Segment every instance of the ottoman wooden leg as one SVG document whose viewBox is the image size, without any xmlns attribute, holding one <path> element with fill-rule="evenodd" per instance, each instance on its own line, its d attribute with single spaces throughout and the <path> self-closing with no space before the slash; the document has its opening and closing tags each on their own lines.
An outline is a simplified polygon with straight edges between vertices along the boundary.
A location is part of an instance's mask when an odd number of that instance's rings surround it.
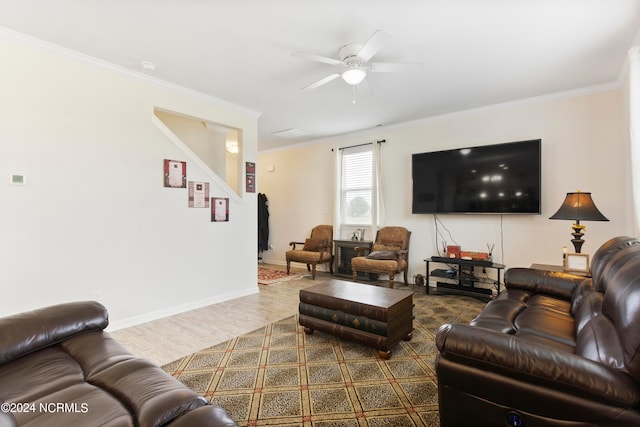
<svg viewBox="0 0 640 427">
<path fill-rule="evenodd" d="M 389 360 L 391 356 L 392 353 L 391 350 L 379 350 L 378 352 L 381 358 L 385 360 Z"/>
<path fill-rule="evenodd" d="M 404 338 L 402 339 L 405 341 L 411 341 L 412 337 L 412 333 L 410 333 Z"/>
<path fill-rule="evenodd" d="M 304 327 L 304 332 L 309 335 L 313 334 L 314 331 L 315 330 L 307 327 Z"/>
</svg>

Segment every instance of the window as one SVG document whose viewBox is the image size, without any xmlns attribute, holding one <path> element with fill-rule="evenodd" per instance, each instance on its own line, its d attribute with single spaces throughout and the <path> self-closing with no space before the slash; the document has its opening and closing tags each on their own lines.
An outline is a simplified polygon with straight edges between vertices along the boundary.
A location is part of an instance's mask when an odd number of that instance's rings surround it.
<svg viewBox="0 0 640 427">
<path fill-rule="evenodd" d="M 373 157 L 372 144 L 343 149 L 341 159 L 341 175 L 340 218 L 342 225 L 365 226 L 372 226 L 373 186 Z"/>
</svg>

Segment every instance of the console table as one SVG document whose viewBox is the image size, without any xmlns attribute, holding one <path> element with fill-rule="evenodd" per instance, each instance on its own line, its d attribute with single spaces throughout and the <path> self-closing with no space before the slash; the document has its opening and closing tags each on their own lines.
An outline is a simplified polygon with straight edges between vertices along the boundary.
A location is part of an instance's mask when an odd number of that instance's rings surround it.
<svg viewBox="0 0 640 427">
<path fill-rule="evenodd" d="M 431 276 L 447 280 L 437 282 L 437 287 L 438 293 L 450 293 L 463 294 L 476 297 L 481 296 L 491 299 L 492 295 L 492 288 L 477 287 L 476 284 L 481 283 L 490 284 L 496 291 L 499 296 L 501 289 L 501 271 L 505 269 L 505 265 L 486 260 L 471 260 L 456 258 L 450 258 L 433 256 L 425 260 L 426 264 L 426 274 L 427 278 Z M 486 276 L 480 276 L 475 274 L 475 268 L 489 269 L 495 269 L 497 278 L 495 280 Z M 430 269 L 430 262 L 442 264 L 446 264 L 449 268 L 443 269 Z M 428 281 L 427 280 L 426 289 L 426 294 L 430 293 Z"/>
</svg>

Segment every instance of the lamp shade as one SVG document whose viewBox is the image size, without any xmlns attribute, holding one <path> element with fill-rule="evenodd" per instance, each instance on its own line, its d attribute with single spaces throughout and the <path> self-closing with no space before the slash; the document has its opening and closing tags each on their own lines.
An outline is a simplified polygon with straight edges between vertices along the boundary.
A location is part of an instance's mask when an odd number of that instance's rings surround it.
<svg viewBox="0 0 640 427">
<path fill-rule="evenodd" d="M 598 209 L 595 205 L 589 192 L 577 192 L 573 193 L 567 193 L 565 200 L 557 212 L 548 219 L 574 220 L 579 222 L 580 220 L 595 221 L 609 221 Z"/>
</svg>

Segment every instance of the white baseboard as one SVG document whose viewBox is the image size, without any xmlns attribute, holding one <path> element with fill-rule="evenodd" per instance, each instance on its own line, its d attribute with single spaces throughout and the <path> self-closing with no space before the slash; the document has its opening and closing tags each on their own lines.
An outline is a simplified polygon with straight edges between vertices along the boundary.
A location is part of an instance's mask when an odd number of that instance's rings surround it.
<svg viewBox="0 0 640 427">
<path fill-rule="evenodd" d="M 109 324 L 107 331 L 113 331 L 133 326 L 147 322 L 182 313 L 188 311 L 223 302 L 233 299 L 257 293 L 260 291 L 257 285 L 255 288 L 236 292 L 233 292 L 205 299 L 201 299 L 187 303 L 162 309 L 116 321 Z"/>
</svg>

